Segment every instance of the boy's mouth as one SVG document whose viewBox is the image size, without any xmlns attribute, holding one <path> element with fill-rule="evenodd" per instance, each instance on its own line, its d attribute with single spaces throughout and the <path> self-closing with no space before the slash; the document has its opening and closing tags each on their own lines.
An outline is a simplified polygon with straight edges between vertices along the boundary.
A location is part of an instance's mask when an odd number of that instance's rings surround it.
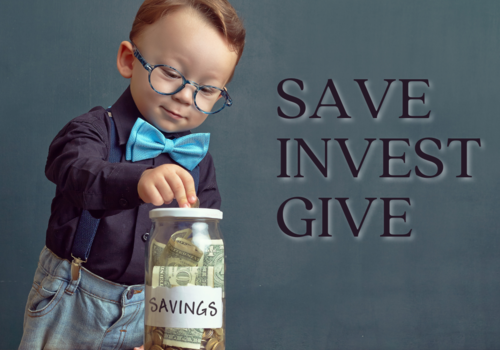
<svg viewBox="0 0 500 350">
<path fill-rule="evenodd" d="M 174 119 L 184 119 L 184 117 L 183 116 L 179 114 L 169 110 L 162 106 L 162 108 L 166 111 L 168 115 Z"/>
</svg>

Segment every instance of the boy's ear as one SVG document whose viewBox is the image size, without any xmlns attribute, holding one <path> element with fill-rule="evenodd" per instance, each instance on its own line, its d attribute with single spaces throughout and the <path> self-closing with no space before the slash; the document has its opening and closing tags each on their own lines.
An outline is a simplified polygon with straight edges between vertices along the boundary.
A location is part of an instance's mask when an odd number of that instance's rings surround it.
<svg viewBox="0 0 500 350">
<path fill-rule="evenodd" d="M 118 70 L 123 77 L 129 79 L 132 77 L 133 66 L 134 58 L 132 45 L 129 41 L 124 41 L 120 44 L 117 56 L 117 66 Z"/>
</svg>

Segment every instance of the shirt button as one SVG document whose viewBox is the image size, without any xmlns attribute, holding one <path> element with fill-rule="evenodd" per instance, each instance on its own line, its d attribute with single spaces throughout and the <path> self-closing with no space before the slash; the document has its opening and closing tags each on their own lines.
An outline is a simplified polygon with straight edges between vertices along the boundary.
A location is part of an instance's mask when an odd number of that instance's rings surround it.
<svg viewBox="0 0 500 350">
<path fill-rule="evenodd" d="M 134 293 L 134 292 L 133 290 L 129 290 L 127 293 L 127 299 L 129 300 L 133 297 Z"/>
<path fill-rule="evenodd" d="M 119 201 L 120 206 L 125 207 L 128 205 L 128 201 L 124 198 L 121 198 Z"/>
<path fill-rule="evenodd" d="M 147 242 L 147 241 L 149 234 L 150 233 L 146 233 L 142 236 L 142 240 L 145 242 Z"/>
</svg>

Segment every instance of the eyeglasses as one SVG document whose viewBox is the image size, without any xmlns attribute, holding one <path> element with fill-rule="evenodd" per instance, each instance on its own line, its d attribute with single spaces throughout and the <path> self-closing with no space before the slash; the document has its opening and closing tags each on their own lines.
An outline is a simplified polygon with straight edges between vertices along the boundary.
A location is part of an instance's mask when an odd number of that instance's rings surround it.
<svg viewBox="0 0 500 350">
<path fill-rule="evenodd" d="M 196 88 L 193 94 L 193 99 L 195 107 L 201 112 L 207 114 L 214 114 L 219 112 L 226 106 L 232 106 L 232 101 L 225 87 L 223 89 L 209 85 L 200 85 L 195 82 L 187 80 L 178 70 L 168 65 L 163 64 L 151 66 L 142 56 L 135 45 L 132 42 L 135 57 L 139 60 L 142 65 L 149 73 L 149 83 L 152 89 L 159 94 L 164 95 L 174 95 L 183 89 L 186 84 L 190 84 Z"/>
</svg>

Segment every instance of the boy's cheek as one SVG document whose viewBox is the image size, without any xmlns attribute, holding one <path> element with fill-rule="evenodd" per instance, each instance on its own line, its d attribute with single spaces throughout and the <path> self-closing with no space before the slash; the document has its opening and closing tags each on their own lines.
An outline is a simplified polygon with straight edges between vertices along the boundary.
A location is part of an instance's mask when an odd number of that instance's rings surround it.
<svg viewBox="0 0 500 350">
<path fill-rule="evenodd" d="M 133 100 L 144 118 L 146 119 L 150 113 L 150 109 L 154 106 L 158 106 L 161 101 L 157 100 L 160 95 L 156 96 L 157 95 L 152 89 L 149 84 L 147 74 L 145 77 L 139 76 L 133 76 L 130 82 L 130 88 Z"/>
</svg>

